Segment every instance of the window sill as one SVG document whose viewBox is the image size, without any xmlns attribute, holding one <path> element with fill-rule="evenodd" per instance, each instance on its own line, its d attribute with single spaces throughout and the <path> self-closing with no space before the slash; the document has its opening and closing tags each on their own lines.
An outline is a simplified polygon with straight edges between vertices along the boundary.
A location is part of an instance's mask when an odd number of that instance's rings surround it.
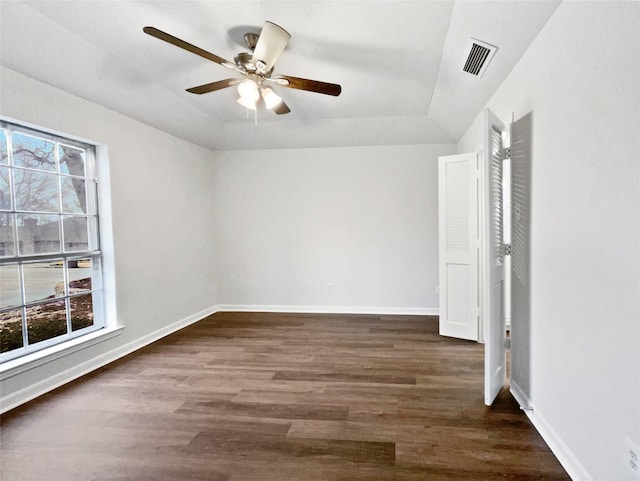
<svg viewBox="0 0 640 481">
<path fill-rule="evenodd" d="M 71 354 L 107 340 L 122 334 L 124 326 L 118 326 L 116 327 L 104 328 L 61 344 L 58 344 L 42 350 L 5 362 L 0 365 L 0 381 L 7 379 Z"/>
</svg>

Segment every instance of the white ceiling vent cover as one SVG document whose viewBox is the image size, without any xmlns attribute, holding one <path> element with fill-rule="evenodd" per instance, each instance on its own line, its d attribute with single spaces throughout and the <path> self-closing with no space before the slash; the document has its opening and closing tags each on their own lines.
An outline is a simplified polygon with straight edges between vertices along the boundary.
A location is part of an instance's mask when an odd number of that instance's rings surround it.
<svg viewBox="0 0 640 481">
<path fill-rule="evenodd" d="M 482 76 L 498 48 L 485 42 L 480 41 L 472 38 L 469 42 L 467 48 L 467 58 L 463 67 L 463 71 L 482 78 Z"/>
</svg>

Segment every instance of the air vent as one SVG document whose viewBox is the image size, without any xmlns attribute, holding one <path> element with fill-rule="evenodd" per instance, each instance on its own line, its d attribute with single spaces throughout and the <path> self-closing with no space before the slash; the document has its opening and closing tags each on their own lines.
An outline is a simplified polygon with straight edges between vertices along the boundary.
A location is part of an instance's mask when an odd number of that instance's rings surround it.
<svg viewBox="0 0 640 481">
<path fill-rule="evenodd" d="M 468 55 L 464 66 L 463 71 L 479 77 L 482 77 L 489 63 L 497 50 L 497 47 L 475 39 L 470 39 L 470 41 L 467 49 Z"/>
</svg>

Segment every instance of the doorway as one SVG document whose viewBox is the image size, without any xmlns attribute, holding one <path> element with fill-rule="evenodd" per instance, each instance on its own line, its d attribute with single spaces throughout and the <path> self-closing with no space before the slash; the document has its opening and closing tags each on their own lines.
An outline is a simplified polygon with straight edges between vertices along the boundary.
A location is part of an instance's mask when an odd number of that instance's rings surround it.
<svg viewBox="0 0 640 481">
<path fill-rule="evenodd" d="M 484 140 L 481 152 L 439 158 L 440 266 L 440 335 L 485 341 L 485 404 L 490 405 L 507 381 L 506 349 L 510 349 L 511 367 L 509 375 L 510 391 L 523 408 L 530 407 L 531 392 L 530 371 L 530 291 L 531 159 L 532 112 L 507 127 L 487 108 L 484 118 Z M 508 339 L 506 321 L 507 317 L 510 321 Z"/>
<path fill-rule="evenodd" d="M 483 317 L 485 337 L 485 404 L 490 405 L 507 381 L 506 350 L 510 350 L 509 388 L 514 397 L 524 409 L 531 406 L 530 358 L 531 354 L 530 283 L 531 165 L 532 112 L 513 122 L 508 129 L 488 108 L 485 113 L 485 161 L 482 166 L 484 191 L 482 195 L 483 242 L 481 270 Z M 507 334 L 506 318 L 510 321 Z"/>
</svg>

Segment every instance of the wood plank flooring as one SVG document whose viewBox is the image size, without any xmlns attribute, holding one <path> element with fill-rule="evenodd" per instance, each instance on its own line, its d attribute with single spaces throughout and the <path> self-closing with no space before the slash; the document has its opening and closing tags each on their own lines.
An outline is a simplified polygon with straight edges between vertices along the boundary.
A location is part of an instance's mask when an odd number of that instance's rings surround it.
<svg viewBox="0 0 640 481">
<path fill-rule="evenodd" d="M 438 337 L 435 317 L 367 316 L 245 313 L 218 313 L 113 364 L 1 416 L 0 478 L 5 481 L 237 481 L 262 481 L 567 480 L 568 476 L 507 391 L 502 392 L 493 408 L 483 406 L 483 346 L 476 343 Z"/>
</svg>

